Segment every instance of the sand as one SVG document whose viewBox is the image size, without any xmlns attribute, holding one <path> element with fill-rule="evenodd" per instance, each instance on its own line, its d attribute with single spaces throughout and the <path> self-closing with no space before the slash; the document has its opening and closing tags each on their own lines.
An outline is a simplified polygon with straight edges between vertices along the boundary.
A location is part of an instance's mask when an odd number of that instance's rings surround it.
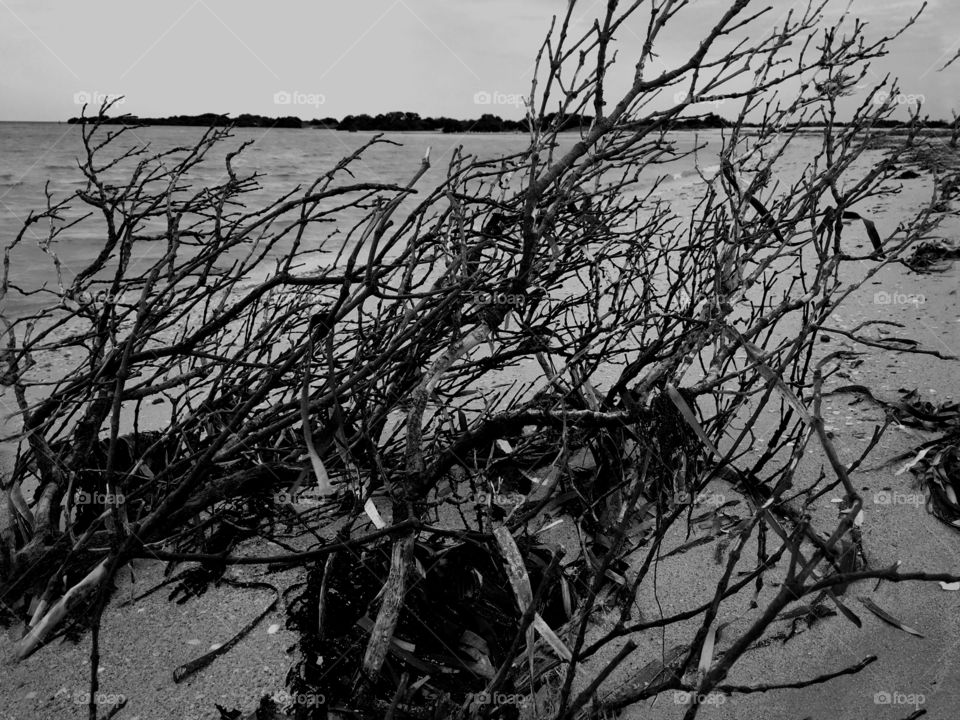
<svg viewBox="0 0 960 720">
<path fill-rule="evenodd" d="M 829 617 L 782 646 L 777 643 L 746 653 L 727 680 L 734 684 L 792 682 L 840 669 L 875 654 L 880 659 L 858 674 L 806 689 L 730 697 L 704 707 L 700 717 L 738 720 L 906 718 L 915 708 L 904 704 L 877 704 L 874 699 L 920 700 L 931 718 L 953 718 L 960 701 L 960 593 L 945 592 L 936 584 L 882 584 L 875 593 L 870 582 L 852 586 L 844 597 L 864 623 L 860 630 L 841 616 Z M 219 587 L 181 606 L 166 601 L 163 591 L 132 606 L 119 606 L 123 599 L 150 588 L 161 579 L 162 563 L 141 560 L 117 577 L 122 589 L 104 614 L 101 648 L 100 686 L 106 702 L 124 695 L 129 703 L 118 717 L 125 719 L 219 719 L 214 703 L 251 712 L 261 694 L 280 691 L 293 658 L 288 652 L 296 638 L 283 628 L 286 613 L 282 605 L 229 653 L 180 685 L 173 682 L 172 670 L 232 636 L 271 601 L 269 592 Z M 960 354 L 960 264 L 942 274 L 918 275 L 891 264 L 855 294 L 836 315 L 836 326 L 849 328 L 869 319 L 892 319 L 905 324 L 903 333 L 945 353 Z M 895 477 L 896 465 L 856 473 L 854 481 L 865 497 L 864 547 L 875 567 L 901 561 L 905 570 L 956 571 L 960 537 L 918 506 L 875 504 L 873 494 L 886 488 L 912 493 L 909 473 Z M 56 641 L 19 664 L 5 666 L 0 674 L 0 720 L 86 718 L 89 636 L 76 645 Z M 897 355 L 859 346 L 865 361 L 844 382 L 867 384 L 884 398 L 895 399 L 897 388 L 918 388 L 935 401 L 957 396 L 957 363 L 919 355 Z M 645 619 L 678 612 L 702 601 L 723 569 L 714 561 L 712 544 L 673 557 L 658 566 L 656 586 L 645 582 L 637 603 Z M 852 396 L 834 395 L 824 404 L 844 460 L 856 458 L 883 415 L 867 403 L 851 404 Z M 636 638 L 640 646 L 629 662 L 605 684 L 605 691 L 630 681 L 631 674 L 674 644 L 688 640 L 694 626 L 687 624 Z M 905 181 L 902 194 L 876 202 L 873 211 L 883 233 L 927 201 L 932 181 L 926 172 L 918 179 Z M 680 718 L 686 709 L 667 692 L 656 701 L 638 704 L 624 711 L 623 718 Z M 891 429 L 867 464 L 870 469 L 919 443 L 916 433 Z M 862 608 L 855 597 L 864 594 L 926 636 L 920 640 L 886 625 Z M 748 608 L 746 593 L 742 603 L 725 607 L 723 619 L 733 622 L 730 636 L 746 627 L 758 611 Z M 816 507 L 814 525 L 823 528 L 836 523 L 836 507 L 827 496 Z M 798 483 L 812 483 L 825 459 L 811 451 L 799 471 Z M 924 304 L 880 304 L 875 293 L 923 295 Z M 948 214 L 938 236 L 960 238 L 960 216 Z M 618 644 L 585 666 L 584 678 L 611 657 Z M 231 576 L 252 579 L 264 571 L 256 566 L 230 570 Z M 295 570 L 265 579 L 284 588 L 296 578 Z M 0 656 L 9 657 L 13 630 L 0 640 Z M 685 542 L 679 529 L 664 545 L 668 550 Z M 825 354 L 849 343 L 824 343 Z M 760 599 L 761 608 L 776 589 L 767 589 Z"/>
<path fill-rule="evenodd" d="M 960 593 L 946 592 L 936 583 L 882 583 L 874 593 L 875 580 L 852 585 L 843 598 L 864 623 L 861 630 L 839 615 L 826 619 L 783 645 L 778 642 L 745 653 L 725 682 L 734 685 L 793 683 L 843 669 L 875 654 L 879 659 L 859 673 L 804 689 L 715 697 L 703 707 L 700 717 L 728 720 L 851 720 L 863 718 L 905 718 L 918 707 L 926 709 L 930 718 L 954 718 L 960 698 Z M 887 567 L 899 560 L 903 571 L 959 572 L 960 535 L 927 513 L 922 504 L 885 504 L 874 495 L 886 491 L 916 495 L 910 474 L 894 475 L 903 463 L 883 464 L 929 437 L 903 428 L 889 430 L 865 466 L 851 478 L 864 497 L 863 545 L 873 567 Z M 904 323 L 905 329 L 891 331 L 946 354 L 960 355 L 960 265 L 954 264 L 943 274 L 917 275 L 896 264 L 886 267 L 850 298 L 835 315 L 836 327 L 851 328 L 867 320 L 884 319 Z M 864 362 L 834 384 L 860 383 L 872 388 L 883 398 L 896 400 L 898 388 L 917 388 L 936 403 L 960 396 L 958 362 L 920 355 L 887 353 L 859 346 Z M 705 601 L 723 570 L 713 559 L 713 543 L 660 563 L 655 592 L 647 592 L 638 599 L 646 620 L 677 613 Z M 876 426 L 883 424 L 883 411 L 850 395 L 832 395 L 824 401 L 824 412 L 844 461 L 850 463 L 860 455 Z M 676 644 L 688 641 L 697 626 L 691 623 L 671 627 L 664 637 L 647 638 L 631 665 L 607 684 L 611 688 L 628 681 L 634 671 Z M 880 227 L 888 227 L 929 199 L 930 177 L 905 181 L 902 195 L 876 208 Z M 687 708 L 667 692 L 656 700 L 633 705 L 622 718 L 681 718 Z M 865 594 L 883 608 L 926 636 L 921 640 L 880 622 L 855 599 Z M 747 627 L 759 611 L 749 609 L 747 592 L 741 603 L 728 606 L 719 619 L 732 622 L 730 638 Z M 828 461 L 815 443 L 799 468 L 796 485 L 809 486 Z M 842 494 L 836 491 L 818 501 L 812 526 L 826 530 L 836 525 L 838 507 L 828 501 Z M 924 304 L 881 304 L 876 293 L 924 295 Z M 955 239 L 960 237 L 960 215 L 946 215 L 937 236 Z M 685 542 L 679 532 L 664 547 L 671 549 Z M 851 343 L 824 343 L 824 354 Z M 775 588 L 760 595 L 760 609 L 773 595 Z M 749 543 L 742 557 L 755 556 L 755 543 Z M 618 649 L 613 648 L 594 664 L 599 666 Z M 714 491 L 724 493 L 722 483 Z"/>
</svg>

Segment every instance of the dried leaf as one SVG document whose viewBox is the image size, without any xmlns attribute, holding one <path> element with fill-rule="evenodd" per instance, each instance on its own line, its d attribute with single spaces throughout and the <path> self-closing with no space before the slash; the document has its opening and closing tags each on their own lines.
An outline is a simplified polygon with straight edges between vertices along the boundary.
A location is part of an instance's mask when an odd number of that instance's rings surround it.
<svg viewBox="0 0 960 720">
<path fill-rule="evenodd" d="M 885 622 L 905 632 L 918 637 L 924 637 L 920 632 L 904 624 L 885 611 L 868 598 L 861 596 L 858 598 L 865 607 L 876 615 Z"/>
<path fill-rule="evenodd" d="M 873 247 L 878 257 L 883 257 L 882 244 L 880 236 L 874 222 L 856 212 L 847 210 L 842 213 L 842 219 L 859 219 L 863 224 Z"/>
<path fill-rule="evenodd" d="M 328 495 L 333 493 L 334 491 L 330 481 L 329 476 L 318 454 L 311 444 L 308 447 L 308 452 L 315 477 L 317 478 L 317 487 L 320 495 Z"/>
<path fill-rule="evenodd" d="M 717 635 L 720 628 L 715 626 L 708 629 L 701 651 L 698 667 L 698 672 L 705 674 L 709 671 L 712 663 Z"/>
<path fill-rule="evenodd" d="M 667 384 L 666 389 L 668 396 L 677 408 L 683 418 L 708 450 L 716 457 L 721 457 L 719 452 L 705 432 L 695 416 L 692 410 L 676 388 L 671 384 Z"/>
<path fill-rule="evenodd" d="M 309 358 L 312 354 L 312 336 L 308 336 L 307 366 L 304 370 L 303 379 L 301 386 L 300 411 L 304 441 L 318 485 L 318 491 L 321 496 L 333 494 L 335 492 L 330 482 L 328 474 L 314 445 L 312 432 L 309 420 Z"/>
<path fill-rule="evenodd" d="M 565 615 L 569 619 L 573 613 L 573 606 L 571 590 L 569 582 L 565 577 L 560 577 L 561 587 L 561 592 Z"/>
<path fill-rule="evenodd" d="M 564 518 L 557 518 L 546 524 L 542 527 L 537 530 L 534 534 L 539 534 L 545 532 L 550 529 L 564 523 Z"/>
<path fill-rule="evenodd" d="M 31 510 L 22 495 L 19 483 L 10 487 L 8 494 L 9 501 L 14 509 L 32 534 L 35 526 L 35 520 Z"/>
<path fill-rule="evenodd" d="M 551 647 L 558 656 L 568 662 L 572 660 L 572 653 L 541 616 L 538 613 L 534 615 L 533 624 L 534 627 Z"/>
<path fill-rule="evenodd" d="M 471 647 L 485 654 L 489 654 L 489 646 L 485 639 L 468 629 L 465 629 L 462 634 L 460 640 L 461 646 Z"/>
<path fill-rule="evenodd" d="M 517 599 L 519 609 L 523 614 L 533 601 L 533 594 L 529 578 L 522 557 L 510 532 L 507 528 L 500 526 L 493 531 L 507 565 L 507 573 Z M 527 633 L 528 654 L 532 654 L 534 629 L 538 632 L 561 658 L 568 660 L 572 659 L 572 654 L 545 621 L 536 613 Z"/>
<path fill-rule="evenodd" d="M 900 469 L 896 471 L 895 476 L 899 476 L 910 470 L 921 461 L 924 457 L 932 448 L 932 446 L 923 449 L 909 462 L 903 465 Z"/>
<path fill-rule="evenodd" d="M 377 529 L 385 528 L 386 524 L 375 505 L 372 498 L 368 498 L 364 505 L 364 509 L 371 521 Z"/>
<path fill-rule="evenodd" d="M 858 628 L 862 628 L 862 622 L 857 615 L 850 610 L 837 596 L 834 592 L 828 590 L 827 595 L 834 603 L 843 615 L 854 624 Z"/>
</svg>

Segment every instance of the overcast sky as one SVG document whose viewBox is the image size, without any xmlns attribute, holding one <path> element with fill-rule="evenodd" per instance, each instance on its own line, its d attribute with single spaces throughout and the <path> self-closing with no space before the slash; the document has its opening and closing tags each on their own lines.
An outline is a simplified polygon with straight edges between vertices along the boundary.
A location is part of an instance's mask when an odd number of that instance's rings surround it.
<svg viewBox="0 0 960 720">
<path fill-rule="evenodd" d="M 114 93 L 127 96 L 122 111 L 147 116 L 209 112 L 237 114 L 296 115 L 307 118 L 402 110 L 471 119 L 487 111 L 515 119 L 523 114 L 509 96 L 528 92 L 534 55 L 552 14 L 563 10 L 566 0 L 252 0 L 84 0 L 0 0 L 0 120 L 62 120 L 80 113 L 76 101 Z M 874 67 L 872 80 L 888 72 L 900 75 L 904 106 L 922 97 L 926 114 L 948 118 L 951 108 L 960 107 L 960 62 L 945 72 L 937 71 L 960 46 L 960 0 L 931 0 L 921 20 L 893 46 L 891 56 Z M 730 0 L 693 0 L 661 47 L 660 63 L 680 60 Z M 921 5 L 918 0 L 854 0 L 850 11 L 868 21 L 868 35 L 888 34 Z M 638 15 L 616 45 L 626 72 L 633 66 L 646 20 Z M 581 30 L 607 5 L 600 0 L 581 0 L 576 15 Z M 756 8 L 772 5 L 771 21 L 799 3 L 788 0 L 757 1 Z M 836 17 L 848 1 L 839 0 Z M 502 104 L 482 105 L 487 98 Z"/>
</svg>

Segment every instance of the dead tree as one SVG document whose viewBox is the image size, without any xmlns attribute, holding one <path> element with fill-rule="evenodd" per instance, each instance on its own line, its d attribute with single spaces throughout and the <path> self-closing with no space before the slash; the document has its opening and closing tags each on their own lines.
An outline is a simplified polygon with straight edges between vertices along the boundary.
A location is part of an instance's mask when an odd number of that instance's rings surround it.
<svg viewBox="0 0 960 720">
<path fill-rule="evenodd" d="M 858 541 L 859 495 L 825 431 L 820 409 L 823 378 L 842 357 L 822 358 L 816 350 L 831 313 L 854 290 L 839 278 L 842 266 L 869 259 L 869 276 L 904 253 L 934 222 L 926 210 L 885 236 L 860 212 L 865 200 L 879 196 L 917 130 L 881 158 L 869 152 L 876 126 L 892 112 L 892 100 L 864 103 L 842 124 L 836 106 L 895 38 L 867 39 L 859 21 L 824 27 L 824 2 L 811 3 L 762 32 L 768 12 L 736 0 L 674 68 L 655 62 L 664 31 L 693 9 L 686 0 L 612 2 L 587 33 L 572 36 L 573 1 L 540 49 L 530 99 L 528 148 L 510 157 L 481 158 L 454 151 L 441 184 L 424 188 L 429 153 L 405 183 L 357 182 L 350 167 L 390 140 L 376 136 L 311 183 L 264 204 L 257 199 L 258 177 L 236 171 L 229 129 L 211 129 L 193 146 L 152 153 L 102 122 L 109 105 L 83 125 L 85 188 L 32 216 L 6 251 L 2 291 L 49 297 L 49 307 L 28 317 L 6 318 L 5 377 L 16 392 L 22 420 L 21 451 L 0 507 L 0 598 L 22 615 L 39 598 L 16 652 L 21 658 L 37 650 L 75 608 L 93 604 L 96 630 L 111 576 L 130 559 L 301 564 L 310 574 L 321 608 L 342 557 L 375 567 L 382 589 L 342 701 L 379 717 L 420 692 L 479 715 L 496 711 L 427 683 L 392 683 L 382 671 L 419 583 L 420 554 L 452 567 L 444 553 L 484 548 L 473 560 L 518 598 L 495 670 L 471 692 L 541 691 L 554 667 L 562 670 L 556 718 L 616 708 L 671 689 L 720 690 L 730 668 L 790 603 L 848 580 L 870 577 L 904 580 L 922 576 L 877 569 L 850 573 L 840 547 Z M 750 513 L 729 535 L 723 579 L 691 616 L 631 622 L 629 599 L 652 577 L 666 532 L 690 520 L 690 503 L 720 477 L 750 501 Z M 586 688 L 574 688 L 575 669 L 608 643 L 693 617 L 700 625 L 659 681 L 609 697 L 599 685 L 629 655 L 632 644 Z M 703 184 L 692 210 L 680 210 L 639 179 L 659 176 L 659 165 L 696 154 L 678 150 L 671 132 L 704 103 L 723 103 L 734 115 L 722 132 L 718 169 L 701 168 Z M 802 504 L 823 486 L 798 494 L 793 474 L 811 444 L 820 444 L 845 495 L 846 514 L 829 534 L 808 526 Z M 584 554 L 569 564 L 548 563 L 535 581 L 529 537 L 559 505 L 581 532 Z M 715 652 L 716 620 L 721 604 L 769 575 L 785 582 L 751 627 Z M 18 287 L 9 258 L 40 227 L 56 281 L 43 288 Z M 92 223 L 102 230 L 103 248 L 69 283 L 61 275 L 56 243 Z M 644 44 L 625 92 L 609 97 L 614 37 L 642 21 Z M 229 553 L 246 537 L 278 538 L 292 517 L 299 551 L 239 558 Z M 623 605 L 614 630 L 589 644 L 590 607 L 612 597 Z M 72 347 L 82 356 L 63 378 L 41 384 L 34 363 Z M 541 615 L 552 588 L 566 588 L 568 617 L 552 628 Z M 223 162 L 222 181 L 198 188 L 191 175 L 201 160 Z M 143 406 L 161 398 L 169 408 L 169 422 L 142 432 Z M 811 148 L 805 169 L 782 173 L 783 156 L 800 142 Z M 779 421 L 767 445 L 756 442 L 756 419 L 771 409 Z M 756 563 L 735 581 L 748 540 L 763 537 Z M 852 253 L 850 220 L 861 220 L 871 251 Z M 508 493 L 523 499 L 509 514 L 488 498 Z M 312 625 L 313 641 L 330 642 L 330 628 Z M 562 152 L 573 117 L 577 142 Z M 667 96 L 676 100 L 655 111 L 650 101 Z M 106 500 L 80 510 L 79 496 Z M 628 581 L 622 570 L 626 556 L 635 569 Z M 318 504 L 297 503 L 306 490 Z"/>
</svg>

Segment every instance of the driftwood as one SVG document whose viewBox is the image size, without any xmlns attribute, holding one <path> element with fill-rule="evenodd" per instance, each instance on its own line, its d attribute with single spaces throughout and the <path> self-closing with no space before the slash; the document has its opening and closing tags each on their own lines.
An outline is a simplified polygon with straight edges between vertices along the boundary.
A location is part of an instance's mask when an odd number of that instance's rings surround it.
<svg viewBox="0 0 960 720">
<path fill-rule="evenodd" d="M 93 656 L 113 574 L 135 557 L 201 563 L 200 582 L 214 582 L 230 563 L 302 567 L 307 580 L 289 615 L 301 638 L 288 685 L 357 715 L 427 716 L 436 711 L 491 716 L 504 709 L 477 698 L 555 695 L 557 717 L 594 716 L 667 691 L 725 692 L 728 671 L 792 605 L 820 592 L 854 622 L 841 590 L 862 578 L 950 581 L 952 575 L 901 573 L 849 563 L 862 555 L 855 465 L 844 465 L 819 411 L 826 377 L 850 355 L 818 353 L 832 313 L 858 285 L 906 255 L 937 223 L 932 205 L 887 234 L 864 213 L 924 132 L 917 116 L 881 157 L 873 154 L 876 128 L 895 108 L 883 84 L 841 125 L 837 106 L 897 37 L 868 39 L 861 24 L 824 27 L 824 5 L 814 2 L 767 34 L 748 0 L 732 2 L 672 69 L 654 67 L 664 33 L 692 9 L 684 0 L 657 1 L 631 79 L 616 98 L 608 84 L 612 43 L 645 4 L 609 2 L 594 26 L 574 38 L 572 1 L 538 54 L 529 100 L 529 146 L 512 156 L 424 158 L 404 182 L 359 182 L 350 169 L 392 141 L 376 135 L 312 182 L 267 202 L 257 199 L 258 178 L 238 172 L 229 128 L 211 128 L 191 148 L 119 150 L 129 129 L 108 124 L 109 103 L 82 123 L 84 188 L 32 215 L 7 248 L 0 295 L 31 294 L 51 301 L 29 317 L 4 318 L 3 380 L 15 390 L 21 420 L 19 460 L 0 497 L 0 600 L 31 627 L 16 648 L 25 657 L 91 606 Z M 652 579 L 670 529 L 716 523 L 711 539 L 722 577 L 696 607 L 673 617 L 633 620 L 632 600 Z M 666 201 L 660 177 L 662 162 L 694 159 L 703 146 L 680 152 L 670 132 L 699 102 L 729 107 L 715 173 L 699 166 L 698 197 L 685 209 Z M 690 620 L 690 637 L 666 667 L 612 696 L 606 688 L 643 634 Z M 10 253 L 35 231 L 51 261 L 51 281 L 43 288 L 18 287 Z M 92 259 L 69 280 L 61 275 L 56 242 L 92 225 L 105 240 Z M 843 514 L 834 528 L 811 527 L 805 505 L 832 486 L 843 492 Z M 717 635 L 716 619 L 731 597 L 752 592 L 757 614 L 749 626 Z M 802 491 L 793 484 L 797 467 L 813 445 L 825 452 L 831 476 Z M 702 506 L 711 484 L 723 479 L 747 501 L 744 516 Z M 578 538 L 568 563 L 538 535 L 560 522 Z M 81 348 L 63 377 L 44 384 L 36 362 Z M 784 151 L 807 142 L 812 161 L 793 179 L 781 170 Z M 193 173 L 202 160 L 223 162 L 223 179 L 198 188 Z M 603 647 L 633 634 L 605 667 L 585 669 Z M 609 632 L 587 638 L 597 604 L 615 619 Z M 346 672 L 318 674 L 319 660 L 337 650 Z M 766 411 L 776 418 L 772 437 L 758 444 L 757 423 Z M 141 432 L 155 401 L 164 403 L 164 422 Z M 239 546 L 258 536 L 283 548 L 266 552 Z M 889 339 L 875 350 L 933 352 Z M 866 234 L 870 254 L 852 254 L 853 233 Z M 865 262 L 865 277 L 847 284 L 842 273 Z M 441 179 L 428 181 L 431 163 L 446 162 Z M 660 96 L 675 98 L 664 110 L 650 110 Z M 173 594 L 187 601 L 186 576 Z M 429 633 L 416 611 L 432 612 Z M 756 559 L 743 551 L 756 538 Z"/>
</svg>

